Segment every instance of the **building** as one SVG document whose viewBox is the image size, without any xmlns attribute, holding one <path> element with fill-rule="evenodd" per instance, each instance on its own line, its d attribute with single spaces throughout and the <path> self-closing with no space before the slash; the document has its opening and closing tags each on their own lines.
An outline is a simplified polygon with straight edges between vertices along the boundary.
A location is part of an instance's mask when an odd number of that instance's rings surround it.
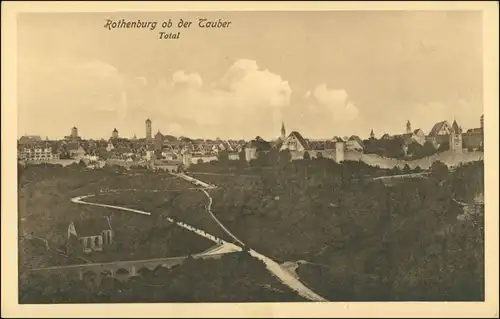
<svg viewBox="0 0 500 319">
<path fill-rule="evenodd" d="M 416 129 L 409 133 L 402 134 L 393 136 L 392 139 L 398 139 L 396 138 L 402 139 L 403 143 L 406 147 L 411 144 L 413 143 L 417 143 L 421 145 L 425 145 L 426 138 L 425 133 L 420 129 Z"/>
<path fill-rule="evenodd" d="M 255 139 L 247 143 L 245 147 L 245 158 L 247 162 L 257 159 L 259 153 L 262 152 L 268 152 L 270 151 L 272 147 L 270 143 L 266 141 L 259 136 L 258 135 Z"/>
<path fill-rule="evenodd" d="M 282 122 L 281 131 L 281 140 L 284 141 L 286 137 L 286 131 L 285 127 L 284 122 Z"/>
<path fill-rule="evenodd" d="M 154 138 L 154 146 L 155 150 L 163 150 L 164 138 L 159 129 Z"/>
<path fill-rule="evenodd" d="M 146 140 L 147 142 L 151 142 L 152 140 L 152 123 L 150 119 L 149 118 L 145 120 L 146 128 Z"/>
<path fill-rule="evenodd" d="M 372 129 L 370 133 L 370 138 L 373 139 L 375 138 L 375 135 L 373 129 Z"/>
<path fill-rule="evenodd" d="M 452 129 L 451 125 L 446 121 L 442 121 L 435 124 L 426 138 L 426 140 L 432 142 L 437 149 L 441 144 L 448 142 L 449 142 L 449 136 Z"/>
<path fill-rule="evenodd" d="M 83 159 L 86 153 L 86 152 L 82 145 L 80 145 L 77 143 L 72 143 L 67 145 L 67 150 L 70 156 L 75 159 Z"/>
<path fill-rule="evenodd" d="M 74 125 L 71 130 L 70 138 L 73 139 L 78 139 L 79 135 L 78 137 L 78 130 Z"/>
<path fill-rule="evenodd" d="M 463 148 L 468 150 L 469 151 L 479 150 L 483 150 L 484 136 L 484 116 L 483 114 L 480 118 L 480 127 L 467 130 L 468 131 L 462 134 L 463 144 Z"/>
<path fill-rule="evenodd" d="M 183 161 L 179 160 L 162 160 L 154 159 L 154 154 L 150 162 L 150 168 L 156 171 L 175 172 L 179 172 L 181 169 L 183 165 Z"/>
<path fill-rule="evenodd" d="M 462 153 L 463 146 L 462 135 L 462 129 L 455 120 L 452 125 L 452 128 L 450 132 L 449 139 L 449 149 L 457 153 Z"/>
<path fill-rule="evenodd" d="M 341 139 L 336 139 L 335 142 L 335 159 L 334 157 L 335 162 L 339 163 L 343 162 L 345 157 L 344 156 L 345 144 L 343 140 Z"/>
<path fill-rule="evenodd" d="M 280 150 L 285 150 L 287 149 L 291 151 L 291 152 L 296 151 L 300 152 L 304 151 L 308 149 L 308 144 L 307 142 L 300 133 L 296 131 L 292 131 L 284 140 L 281 146 Z"/>
<path fill-rule="evenodd" d="M 350 151 L 355 151 L 362 152 L 364 148 L 363 142 L 362 141 L 358 136 L 354 135 L 347 139 L 347 140 L 345 144 L 345 150 Z"/>
<path fill-rule="evenodd" d="M 408 119 L 406 126 L 406 134 L 411 134 L 412 132 L 412 128 L 411 123 Z"/>
<path fill-rule="evenodd" d="M 119 133 L 117 129 L 115 127 L 114 130 L 112 132 L 112 139 L 118 139 L 119 137 Z"/>
<path fill-rule="evenodd" d="M 30 135 L 24 135 L 18 140 L 19 145 L 33 145 L 37 143 L 42 141 L 41 137 L 40 136 Z"/>
<path fill-rule="evenodd" d="M 190 151 L 186 151 L 182 153 L 182 163 L 185 169 L 189 168 L 191 166 L 192 162 L 192 153 Z"/>
<path fill-rule="evenodd" d="M 55 160 L 59 159 L 59 154 L 52 149 L 48 144 L 44 146 L 34 146 L 22 147 L 18 149 L 18 157 L 20 160 L 33 161 L 48 161 Z"/>
<path fill-rule="evenodd" d="M 96 251 L 103 251 L 104 247 L 113 243 L 113 238 L 114 234 L 109 217 L 103 218 L 89 219 L 73 221 L 68 228 L 68 252 L 72 250 L 77 251 L 81 249 L 84 253 L 90 253 Z"/>
</svg>

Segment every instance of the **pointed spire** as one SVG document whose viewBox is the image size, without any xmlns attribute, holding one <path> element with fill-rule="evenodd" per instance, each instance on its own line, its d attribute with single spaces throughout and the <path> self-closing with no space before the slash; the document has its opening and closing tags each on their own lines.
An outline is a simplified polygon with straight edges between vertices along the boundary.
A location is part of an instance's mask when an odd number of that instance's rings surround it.
<svg viewBox="0 0 500 319">
<path fill-rule="evenodd" d="M 406 129 L 406 133 L 412 133 L 412 131 L 411 124 L 409 120 L 407 120 Z"/>
</svg>

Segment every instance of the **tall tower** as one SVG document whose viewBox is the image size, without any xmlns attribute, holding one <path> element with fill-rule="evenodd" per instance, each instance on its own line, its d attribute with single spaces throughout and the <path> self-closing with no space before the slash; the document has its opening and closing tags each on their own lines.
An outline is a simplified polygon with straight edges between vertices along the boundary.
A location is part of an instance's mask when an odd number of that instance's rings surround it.
<svg viewBox="0 0 500 319">
<path fill-rule="evenodd" d="M 154 142 L 155 150 L 159 150 L 161 151 L 163 147 L 163 136 L 160 131 L 159 129 L 156 135 L 155 134 Z"/>
<path fill-rule="evenodd" d="M 484 129 L 484 115 L 485 114 L 481 115 L 480 120 L 480 126 L 482 132 Z"/>
<path fill-rule="evenodd" d="M 112 138 L 114 139 L 118 139 L 119 135 L 118 131 L 115 127 L 114 130 L 112 132 Z"/>
<path fill-rule="evenodd" d="M 147 141 L 151 141 L 152 139 L 152 123 L 150 119 L 149 118 L 145 120 L 146 128 L 146 139 Z"/>
<path fill-rule="evenodd" d="M 78 129 L 74 126 L 73 128 L 72 126 L 71 133 L 71 137 L 72 139 L 76 139 L 78 136 Z"/>
<path fill-rule="evenodd" d="M 282 141 L 285 140 L 286 136 L 286 131 L 285 127 L 284 122 L 282 122 L 281 131 L 281 139 Z"/>
<path fill-rule="evenodd" d="M 462 153 L 462 129 L 461 129 L 455 119 L 452 125 L 452 129 L 449 136 L 449 149 L 457 153 Z"/>
<path fill-rule="evenodd" d="M 370 133 L 370 138 L 373 138 L 371 139 L 375 138 L 375 135 L 373 129 L 372 129 Z"/>
<path fill-rule="evenodd" d="M 412 133 L 412 129 L 410 121 L 408 119 L 406 126 L 406 132 L 407 134 Z"/>
</svg>

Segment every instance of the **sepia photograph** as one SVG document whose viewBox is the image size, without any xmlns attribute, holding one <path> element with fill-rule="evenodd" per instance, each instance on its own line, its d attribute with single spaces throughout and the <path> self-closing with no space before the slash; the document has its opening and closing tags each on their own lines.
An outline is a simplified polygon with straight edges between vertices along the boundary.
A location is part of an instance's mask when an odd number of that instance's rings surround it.
<svg viewBox="0 0 500 319">
<path fill-rule="evenodd" d="M 196 307 L 202 303 L 230 304 L 277 303 L 281 305 L 386 302 L 456 302 L 483 303 L 497 299 L 492 309 L 498 310 L 498 277 L 487 278 L 487 255 L 493 254 L 498 275 L 498 194 L 498 168 L 487 171 L 489 165 L 498 166 L 498 88 L 491 92 L 491 69 L 498 75 L 498 54 L 492 69 L 484 66 L 492 61 L 485 34 L 485 9 L 408 9 L 314 9 L 233 9 L 228 5 L 205 10 L 178 5 L 164 10 L 139 6 L 128 8 L 119 2 L 113 7 L 75 10 L 26 10 L 15 14 L 15 58 L 10 69 L 15 72 L 11 122 L 8 137 L 18 150 L 11 185 L 17 181 L 12 200 L 9 245 L 17 259 L 10 297 L 20 305 L 38 305 L 185 304 Z M 486 251 L 486 228 L 497 241 Z M 495 283 L 496 296 L 487 293 L 488 281 Z M 487 225 L 488 214 L 497 216 Z"/>
</svg>

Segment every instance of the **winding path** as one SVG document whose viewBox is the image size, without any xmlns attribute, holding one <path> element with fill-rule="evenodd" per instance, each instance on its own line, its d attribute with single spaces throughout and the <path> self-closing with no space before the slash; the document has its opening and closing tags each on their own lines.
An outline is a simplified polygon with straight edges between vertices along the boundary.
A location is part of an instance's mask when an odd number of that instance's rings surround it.
<svg viewBox="0 0 500 319">
<path fill-rule="evenodd" d="M 304 285 L 301 281 L 275 261 L 259 253 L 252 249 L 248 249 L 251 256 L 260 260 L 265 264 L 267 269 L 283 283 L 295 291 L 301 296 L 311 301 L 328 301 Z M 207 209 L 213 220 L 217 222 L 226 233 L 242 246 L 247 246 L 227 229 L 216 217 L 211 210 L 213 200 L 206 189 L 215 189 L 216 186 L 199 180 L 190 176 L 183 174 L 172 174 L 190 182 L 197 186 L 202 186 L 201 190 L 205 193 L 209 200 Z M 168 221 L 195 233 L 210 240 L 215 243 L 224 247 L 223 251 L 229 251 L 233 252 L 244 250 L 240 246 L 230 243 L 192 226 L 176 220 L 169 217 L 165 217 Z M 95 203 L 83 201 L 84 199 L 96 196 L 93 194 L 71 198 L 71 202 L 78 204 L 97 206 L 110 208 L 150 216 L 152 213 L 134 209 L 119 206 Z"/>
<path fill-rule="evenodd" d="M 292 273 L 270 258 L 259 253 L 252 249 L 249 249 L 249 254 L 265 263 L 267 269 L 283 283 L 295 291 L 301 296 L 312 301 L 327 301 L 326 299 L 317 294 L 305 285 Z M 209 200 L 209 205 L 207 206 L 207 210 L 213 219 L 221 226 L 223 230 L 237 242 L 243 246 L 247 246 L 226 228 L 216 217 L 211 210 L 213 200 L 209 193 L 204 189 L 201 190 L 205 193 Z M 175 175 L 188 181 L 195 183 L 196 185 L 200 185 L 204 184 L 209 186 L 208 189 L 213 189 L 217 187 L 181 173 Z"/>
</svg>

